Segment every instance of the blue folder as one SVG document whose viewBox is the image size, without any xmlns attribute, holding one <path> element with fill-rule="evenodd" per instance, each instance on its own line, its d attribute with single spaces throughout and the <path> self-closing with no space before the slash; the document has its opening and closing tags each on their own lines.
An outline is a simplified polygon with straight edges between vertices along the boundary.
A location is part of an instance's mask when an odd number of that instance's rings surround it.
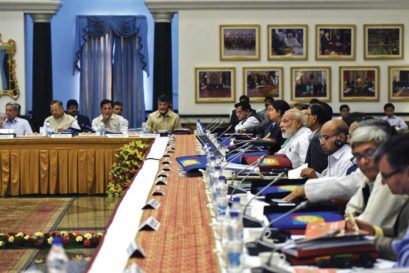
<svg viewBox="0 0 409 273">
<path fill-rule="evenodd" d="M 207 161 L 205 155 L 190 155 L 188 156 L 184 156 L 176 158 L 176 160 L 183 169 L 183 171 L 188 172 L 196 172 L 200 169 L 206 169 L 206 165 Z"/>
<path fill-rule="evenodd" d="M 318 211 L 314 212 L 295 212 L 288 215 L 274 223 L 272 225 L 273 228 L 290 230 L 297 230 L 306 229 L 307 223 L 312 222 L 331 222 L 343 220 L 345 218 L 340 213 L 331 211 Z M 265 215 L 268 217 L 269 222 L 283 214 L 284 213 L 270 213 Z"/>
</svg>

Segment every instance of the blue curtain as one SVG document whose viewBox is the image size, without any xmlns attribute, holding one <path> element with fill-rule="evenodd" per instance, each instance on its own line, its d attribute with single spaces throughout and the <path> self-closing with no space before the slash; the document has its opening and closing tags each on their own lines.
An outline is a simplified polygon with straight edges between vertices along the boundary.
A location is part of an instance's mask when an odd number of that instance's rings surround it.
<svg viewBox="0 0 409 273">
<path fill-rule="evenodd" d="M 147 21 L 145 16 L 77 16 L 76 47 L 74 69 L 80 71 L 80 111 L 92 118 L 100 114 L 99 102 L 105 98 L 121 101 L 124 105 L 124 117 L 128 119 L 130 127 L 138 127 L 145 119 L 145 108 L 143 88 L 143 71 L 148 71 L 147 28 Z"/>
</svg>

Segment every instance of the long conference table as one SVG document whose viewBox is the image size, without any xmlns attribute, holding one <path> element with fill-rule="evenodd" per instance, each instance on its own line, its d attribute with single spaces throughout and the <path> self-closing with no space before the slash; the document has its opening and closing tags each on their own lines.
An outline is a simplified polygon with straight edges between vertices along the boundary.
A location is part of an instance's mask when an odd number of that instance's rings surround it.
<svg viewBox="0 0 409 273">
<path fill-rule="evenodd" d="M 22 137 L 21 138 L 5 139 L 0 139 L 0 171 L 1 177 L 0 196 L 15 196 L 37 194 L 105 194 L 108 175 L 115 158 L 115 153 L 120 147 L 136 138 L 80 137 L 66 138 Z M 151 143 L 152 138 L 141 138 L 140 140 Z"/>
</svg>

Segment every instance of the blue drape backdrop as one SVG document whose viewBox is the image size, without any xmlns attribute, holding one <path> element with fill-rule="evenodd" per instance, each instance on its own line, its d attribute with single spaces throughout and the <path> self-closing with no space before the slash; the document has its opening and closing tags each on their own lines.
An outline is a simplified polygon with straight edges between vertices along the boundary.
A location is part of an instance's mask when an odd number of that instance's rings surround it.
<svg viewBox="0 0 409 273">
<path fill-rule="evenodd" d="M 77 16 L 76 29 L 76 47 L 74 69 L 80 71 L 80 112 L 93 118 L 100 114 L 99 102 L 105 98 L 121 101 L 124 105 L 124 117 L 128 119 L 130 127 L 138 127 L 145 119 L 145 108 L 143 86 L 143 71 L 148 72 L 147 23 L 146 16 Z"/>
</svg>

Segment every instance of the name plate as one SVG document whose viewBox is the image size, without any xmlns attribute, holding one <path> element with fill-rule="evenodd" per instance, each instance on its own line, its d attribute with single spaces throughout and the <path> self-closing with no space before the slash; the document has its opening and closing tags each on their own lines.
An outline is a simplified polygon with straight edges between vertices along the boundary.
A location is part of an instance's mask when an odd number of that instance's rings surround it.
<svg viewBox="0 0 409 273">
<path fill-rule="evenodd" d="M 160 222 L 153 217 L 152 216 L 147 219 L 140 225 L 139 230 L 152 230 L 156 231 L 159 230 L 160 224 Z"/>
<path fill-rule="evenodd" d="M 161 171 L 170 172 L 171 171 L 170 167 L 166 165 L 167 166 L 163 166 L 163 169 L 162 167 Z"/>
<path fill-rule="evenodd" d="M 135 241 L 132 241 L 129 245 L 127 249 L 127 254 L 128 252 L 129 257 L 133 257 L 144 258 L 146 257 L 144 249 Z"/>
<path fill-rule="evenodd" d="M 139 138 L 155 138 L 160 137 L 160 134 L 141 134 L 140 133 Z"/>
<path fill-rule="evenodd" d="M 142 208 L 145 209 L 155 209 L 159 208 L 160 204 L 161 203 L 157 200 L 153 198 L 149 200 L 147 204 Z"/>
<path fill-rule="evenodd" d="M 128 138 L 128 134 L 106 134 L 106 137 L 111 138 Z"/>
<path fill-rule="evenodd" d="M 15 137 L 15 135 L 13 134 L 0 134 L 0 139 L 10 139 Z"/>
<path fill-rule="evenodd" d="M 144 271 L 138 266 L 136 262 L 132 262 L 128 267 L 128 268 L 125 269 L 124 273 L 144 273 Z"/>
<path fill-rule="evenodd" d="M 155 196 L 159 196 L 157 195 L 162 196 L 166 195 L 165 194 L 165 191 L 162 187 L 158 186 L 155 188 L 155 190 L 152 195 Z"/>
<path fill-rule="evenodd" d="M 166 170 L 162 170 L 158 173 L 157 177 L 168 177 L 169 176 L 169 172 L 165 171 Z"/>
<path fill-rule="evenodd" d="M 58 133 L 56 134 L 51 134 L 51 138 L 72 138 L 72 134 L 64 134 L 66 133 L 62 134 L 58 134 Z"/>
<path fill-rule="evenodd" d="M 170 155 L 168 154 L 164 154 L 163 157 L 170 157 Z"/>
<path fill-rule="evenodd" d="M 167 164 L 165 165 L 171 164 L 172 161 L 171 160 L 168 156 L 167 158 L 163 159 L 162 164 Z"/>
<path fill-rule="evenodd" d="M 168 183 L 168 181 L 166 177 L 160 177 L 156 179 L 155 184 L 156 185 L 167 185 Z"/>
</svg>

